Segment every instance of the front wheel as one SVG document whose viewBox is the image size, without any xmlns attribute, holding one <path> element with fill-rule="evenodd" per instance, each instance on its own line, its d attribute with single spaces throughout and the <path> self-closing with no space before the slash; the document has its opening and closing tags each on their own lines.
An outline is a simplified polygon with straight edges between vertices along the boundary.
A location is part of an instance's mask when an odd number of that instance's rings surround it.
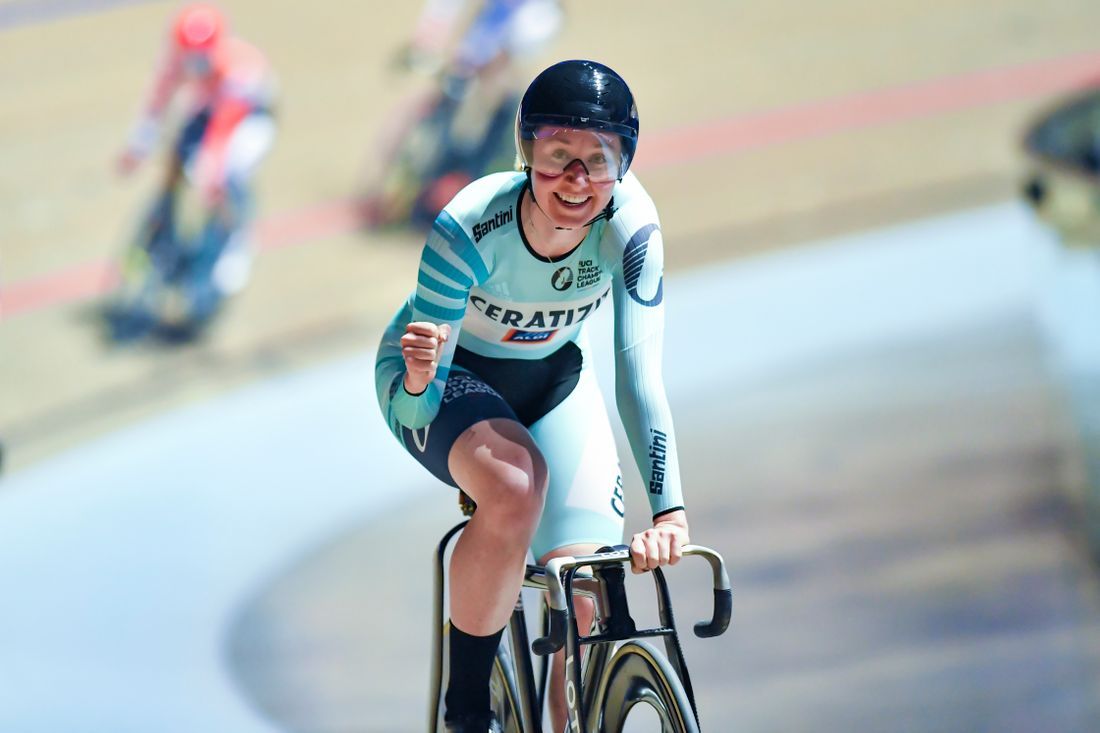
<svg viewBox="0 0 1100 733">
<path fill-rule="evenodd" d="M 491 708 L 500 723 L 503 733 L 523 733 L 524 729 L 520 714 L 518 691 L 511 654 L 503 643 L 498 648 L 490 680 L 490 692 Z"/>
<path fill-rule="evenodd" d="M 632 641 L 620 646 L 608 662 L 598 688 L 589 729 L 606 733 L 621 733 L 631 713 L 639 703 L 644 703 L 654 710 L 660 723 L 659 733 L 700 733 L 693 710 L 679 678 L 665 657 L 645 642 Z M 637 718 L 650 717 L 637 714 Z"/>
</svg>

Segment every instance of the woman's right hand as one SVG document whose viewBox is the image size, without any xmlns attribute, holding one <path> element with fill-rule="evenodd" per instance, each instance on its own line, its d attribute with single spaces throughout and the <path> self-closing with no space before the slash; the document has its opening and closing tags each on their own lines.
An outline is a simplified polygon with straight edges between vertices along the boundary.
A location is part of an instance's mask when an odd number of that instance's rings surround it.
<svg viewBox="0 0 1100 733">
<path fill-rule="evenodd" d="M 402 353 L 406 367 L 404 379 L 404 388 L 410 394 L 414 395 L 422 393 L 435 377 L 442 348 L 450 334 L 450 326 L 445 324 L 439 326 L 430 322 L 411 322 L 406 327 L 406 332 L 401 338 Z"/>
</svg>

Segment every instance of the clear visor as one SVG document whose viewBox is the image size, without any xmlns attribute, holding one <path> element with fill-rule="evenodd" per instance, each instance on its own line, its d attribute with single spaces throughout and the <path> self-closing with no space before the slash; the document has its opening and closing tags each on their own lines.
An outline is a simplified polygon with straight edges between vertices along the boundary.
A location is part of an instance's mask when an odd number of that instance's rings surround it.
<svg viewBox="0 0 1100 733">
<path fill-rule="evenodd" d="M 535 171 L 546 176 L 560 176 L 577 164 L 582 167 L 590 181 L 597 183 L 617 180 L 625 169 L 623 149 L 623 142 L 618 134 L 606 132 L 546 126 L 537 129 L 533 140 L 523 140 L 525 162 Z"/>
</svg>

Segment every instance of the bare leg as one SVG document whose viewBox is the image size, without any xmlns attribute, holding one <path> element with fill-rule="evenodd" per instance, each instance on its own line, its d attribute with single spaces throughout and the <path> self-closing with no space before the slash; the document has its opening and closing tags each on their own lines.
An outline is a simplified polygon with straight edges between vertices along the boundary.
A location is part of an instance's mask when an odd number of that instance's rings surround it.
<svg viewBox="0 0 1100 733">
<path fill-rule="evenodd" d="M 549 694 L 548 701 L 553 732 L 565 731 L 567 722 L 567 707 L 565 697 L 565 666 L 564 649 L 554 653 L 549 683 Z M 584 634 L 591 627 L 595 610 L 594 601 L 586 597 L 574 596 L 574 608 L 576 615 L 577 628 Z M 563 556 L 577 556 L 595 553 L 601 545 L 591 544 L 589 545 L 572 545 L 558 548 L 548 553 L 538 561 L 543 565 L 552 558 Z"/>
<path fill-rule="evenodd" d="M 453 623 L 467 634 L 484 636 L 494 633 L 506 625 L 521 587 L 527 550 L 540 518 L 548 477 L 545 461 L 526 429 L 514 420 L 492 419 L 474 424 L 456 440 L 448 459 L 449 469 L 456 482 L 477 504 L 477 510 L 457 542 L 452 555 L 450 570 L 450 610 Z"/>
</svg>

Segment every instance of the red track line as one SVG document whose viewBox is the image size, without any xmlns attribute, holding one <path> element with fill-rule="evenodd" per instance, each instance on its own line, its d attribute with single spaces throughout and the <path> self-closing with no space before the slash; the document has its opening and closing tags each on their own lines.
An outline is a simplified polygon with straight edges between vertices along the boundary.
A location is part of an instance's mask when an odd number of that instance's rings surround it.
<svg viewBox="0 0 1100 733">
<path fill-rule="evenodd" d="M 790 142 L 1001 103 L 1082 90 L 1100 84 L 1100 53 L 1093 52 L 1016 66 L 982 71 L 894 88 L 872 91 L 647 134 L 637 165 L 641 169 L 660 168 Z M 93 262 L 0 288 L 0 316 L 12 316 L 103 294 L 110 285 L 111 263 Z M 256 236 L 262 250 L 294 246 L 355 229 L 362 223 L 354 200 L 337 200 L 270 216 L 258 222 Z"/>
<path fill-rule="evenodd" d="M 301 244 L 307 241 L 350 231 L 362 225 L 362 216 L 358 202 L 354 199 L 346 199 L 322 204 L 270 216 L 257 223 L 255 234 L 261 250 L 272 250 Z"/>
<path fill-rule="evenodd" d="M 95 297 L 108 291 L 117 280 L 114 265 L 106 261 L 96 261 L 81 264 L 37 278 L 18 282 L 0 289 L 0 319 L 5 319 L 23 313 L 31 312 L 55 305 Z"/>
<path fill-rule="evenodd" d="M 1026 65 L 989 70 L 878 91 L 874 91 L 663 131 L 648 137 L 638 159 L 639 167 L 659 167 L 794 141 L 1023 99 L 1081 90 L 1100 85 L 1100 53 L 1089 53 Z"/>
</svg>

